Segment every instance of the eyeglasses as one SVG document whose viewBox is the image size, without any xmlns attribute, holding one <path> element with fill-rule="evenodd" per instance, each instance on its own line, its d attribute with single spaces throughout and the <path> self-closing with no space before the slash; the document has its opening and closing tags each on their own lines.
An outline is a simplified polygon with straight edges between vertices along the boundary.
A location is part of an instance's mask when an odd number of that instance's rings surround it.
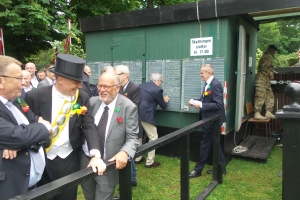
<svg viewBox="0 0 300 200">
<path fill-rule="evenodd" d="M 162 80 L 158 80 L 162 83 L 164 82 Z"/>
<path fill-rule="evenodd" d="M 18 81 L 21 82 L 23 78 L 24 77 L 16 77 L 3 75 L 0 75 L 0 77 L 12 78 L 20 80 Z"/>
<path fill-rule="evenodd" d="M 119 85 L 106 86 L 108 85 L 97 85 L 98 90 L 99 89 L 104 88 L 102 89 L 107 90 L 111 88 L 112 87 L 117 86 Z"/>
</svg>

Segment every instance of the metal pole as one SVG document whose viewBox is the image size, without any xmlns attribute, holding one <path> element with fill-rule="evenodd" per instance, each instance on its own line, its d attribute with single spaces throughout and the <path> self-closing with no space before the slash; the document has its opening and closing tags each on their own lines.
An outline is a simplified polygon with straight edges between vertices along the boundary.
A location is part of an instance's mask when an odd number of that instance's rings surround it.
<svg viewBox="0 0 300 200">
<path fill-rule="evenodd" d="M 184 136 L 180 139 L 181 152 L 180 157 L 181 157 L 180 162 L 180 174 L 181 182 L 180 180 L 181 188 L 181 200 L 185 200 L 189 199 L 189 151 L 189 134 L 188 134 Z"/>
<path fill-rule="evenodd" d="M 126 167 L 120 170 L 119 171 L 119 179 L 120 195 L 120 199 L 123 200 L 131 200 L 132 198 L 132 193 L 131 176 L 131 164 L 132 160 L 128 160 Z"/>
</svg>

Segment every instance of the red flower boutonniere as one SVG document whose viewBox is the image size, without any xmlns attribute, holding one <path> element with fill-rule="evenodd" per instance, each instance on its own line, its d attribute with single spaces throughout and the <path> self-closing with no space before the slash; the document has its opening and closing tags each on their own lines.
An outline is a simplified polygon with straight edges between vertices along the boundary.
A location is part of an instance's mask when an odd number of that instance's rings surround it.
<svg viewBox="0 0 300 200">
<path fill-rule="evenodd" d="M 123 122 L 123 118 L 121 117 L 119 117 L 116 119 L 118 124 L 121 124 Z"/>
<path fill-rule="evenodd" d="M 124 93 L 123 96 L 126 97 L 128 96 L 128 93 Z"/>
<path fill-rule="evenodd" d="M 204 92 L 203 93 L 204 96 L 207 96 L 213 93 L 210 91 L 206 91 Z"/>
<path fill-rule="evenodd" d="M 30 110 L 29 106 L 22 100 L 19 98 L 17 98 L 17 100 L 21 107 L 23 112 L 26 113 Z"/>
</svg>

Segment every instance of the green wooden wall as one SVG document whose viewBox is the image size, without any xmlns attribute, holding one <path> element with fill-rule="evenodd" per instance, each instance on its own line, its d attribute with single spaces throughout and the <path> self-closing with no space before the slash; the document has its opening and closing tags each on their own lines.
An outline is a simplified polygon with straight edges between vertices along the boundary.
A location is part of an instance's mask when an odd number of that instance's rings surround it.
<svg viewBox="0 0 300 200">
<path fill-rule="evenodd" d="M 143 64 L 143 82 L 146 78 L 145 64 L 146 60 L 184 59 L 187 58 L 191 59 L 196 58 L 214 58 L 218 57 L 225 58 L 224 72 L 224 79 L 228 84 L 227 92 L 228 96 L 227 103 L 227 126 L 226 131 L 230 131 L 234 127 L 236 88 L 236 78 L 238 47 L 238 35 L 239 25 L 243 25 L 249 37 L 248 57 L 252 56 L 252 68 L 247 67 L 246 74 L 246 87 L 245 104 L 253 99 L 254 90 L 255 58 L 257 34 L 257 30 L 252 25 L 242 18 L 238 16 L 233 16 L 229 17 L 201 20 L 200 23 L 196 21 L 181 23 L 166 24 L 133 28 L 86 33 L 86 46 L 87 62 L 122 60 L 142 60 Z M 181 128 L 190 124 L 198 120 L 198 114 L 194 113 L 163 111 L 160 110 L 156 112 L 156 119 L 157 125 L 176 128 Z M 190 57 L 190 38 L 213 37 L 213 56 L 206 56 Z M 119 44 L 123 40 L 117 38 L 126 38 L 126 41 L 132 44 L 129 49 L 127 48 L 122 49 Z M 200 93 L 194 95 L 200 97 Z"/>
</svg>

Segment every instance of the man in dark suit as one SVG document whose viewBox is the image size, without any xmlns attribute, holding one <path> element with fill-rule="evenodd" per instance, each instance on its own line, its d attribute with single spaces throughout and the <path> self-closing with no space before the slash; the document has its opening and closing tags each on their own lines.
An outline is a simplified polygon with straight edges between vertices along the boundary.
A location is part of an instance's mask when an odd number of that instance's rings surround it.
<svg viewBox="0 0 300 200">
<path fill-rule="evenodd" d="M 0 199 L 7 199 L 26 192 L 31 188 L 34 187 L 41 177 L 45 166 L 45 156 L 43 148 L 40 148 L 42 143 L 49 140 L 49 131 L 51 127 L 50 123 L 35 115 L 30 109 L 25 108 L 25 105 L 20 106 L 20 102 L 24 102 L 24 100 L 20 98 L 22 89 L 22 76 L 21 63 L 12 57 L 0 55 L 0 138 L 0 156 Z"/>
<path fill-rule="evenodd" d="M 97 128 L 94 124 L 94 120 L 89 109 L 89 96 L 80 90 L 82 81 L 84 81 L 83 74 L 85 60 L 78 57 L 66 54 L 59 54 L 57 57 L 56 67 L 49 70 L 56 74 L 56 82 L 54 86 L 48 86 L 31 91 L 26 93 L 25 99 L 34 113 L 52 122 L 53 131 L 57 130 L 58 126 L 57 136 L 53 138 L 50 146 L 46 149 L 47 155 L 47 163 L 45 172 L 42 177 L 41 184 L 45 184 L 75 172 L 79 170 L 79 154 L 83 140 L 82 139 L 82 132 L 88 143 L 90 148 L 90 154 L 94 156 L 91 160 L 89 166 L 91 165 L 95 173 L 98 168 L 98 174 L 101 175 L 106 167 L 100 156 Z M 58 200 L 76 200 L 77 194 L 77 186 L 56 196 L 54 199 Z M 82 113 L 83 105 L 87 108 L 87 114 Z M 70 112 L 74 114 L 70 116 Z"/>
<path fill-rule="evenodd" d="M 40 82 L 38 84 L 37 88 L 48 86 L 53 85 L 55 82 L 55 74 L 48 69 L 55 67 L 53 66 L 55 65 L 50 65 L 46 67 L 46 78 Z"/>
<path fill-rule="evenodd" d="M 226 121 L 226 117 L 224 108 L 223 97 L 223 88 L 221 84 L 218 80 L 214 78 L 214 69 L 210 64 L 206 64 L 201 67 L 200 74 L 201 78 L 205 83 L 205 87 L 203 88 L 203 92 L 200 97 L 200 99 L 196 100 L 191 99 L 188 104 L 197 108 L 200 109 L 200 120 L 209 117 L 213 115 L 220 115 L 221 117 L 220 121 L 220 125 Z M 207 160 L 211 147 L 213 140 L 213 122 L 206 124 L 202 127 L 203 131 L 200 147 L 200 158 L 196 165 L 189 175 L 190 178 L 194 178 L 200 176 L 203 169 Z M 220 160 L 222 167 L 223 173 L 226 174 L 226 165 L 224 155 L 220 147 Z M 212 170 L 209 169 L 207 173 L 212 174 Z"/>
<path fill-rule="evenodd" d="M 119 176 L 118 169 L 121 169 L 125 167 L 129 158 L 133 158 L 135 154 L 138 144 L 137 136 L 139 131 L 138 122 L 138 109 L 132 101 L 122 95 L 119 94 L 120 82 L 118 75 L 110 72 L 105 72 L 99 77 L 98 86 L 99 97 L 92 97 L 90 100 L 91 110 L 95 120 L 94 121 L 98 128 L 99 136 L 98 143 L 103 143 L 100 157 L 109 162 L 116 161 L 116 169 L 104 173 L 104 175 L 95 178 L 95 180 L 92 179 L 82 184 L 83 191 L 86 199 L 89 200 L 99 199 L 104 200 L 112 200 L 115 187 L 119 181 Z M 81 167 L 85 167 L 90 156 L 87 150 L 90 145 L 85 142 L 83 146 L 84 153 L 81 156 Z"/>
<path fill-rule="evenodd" d="M 159 105 L 162 109 L 166 109 L 168 105 L 169 100 L 168 96 L 163 97 L 163 89 L 160 87 L 162 83 L 162 77 L 163 76 L 158 73 L 153 73 L 151 76 L 151 80 L 150 82 L 142 83 L 140 86 L 141 91 L 142 95 L 142 100 L 139 109 L 139 117 L 141 121 L 142 126 L 146 133 L 149 139 L 149 142 L 156 140 L 158 137 L 157 130 L 155 124 L 155 113 L 157 105 Z M 150 152 L 149 151 L 145 167 L 147 168 L 156 167 L 160 165 L 160 163 L 156 162 L 154 162 L 155 154 L 155 150 L 154 150 Z M 139 159 L 141 158 L 136 158 Z"/>
<path fill-rule="evenodd" d="M 91 75 L 91 70 L 89 66 L 85 65 L 84 72 L 84 76 L 86 77 L 87 81 L 83 82 L 82 85 L 84 90 L 88 93 L 90 97 L 94 96 L 98 96 L 98 91 L 96 85 L 92 84 L 89 83 L 89 78 L 92 74 Z"/>
</svg>

